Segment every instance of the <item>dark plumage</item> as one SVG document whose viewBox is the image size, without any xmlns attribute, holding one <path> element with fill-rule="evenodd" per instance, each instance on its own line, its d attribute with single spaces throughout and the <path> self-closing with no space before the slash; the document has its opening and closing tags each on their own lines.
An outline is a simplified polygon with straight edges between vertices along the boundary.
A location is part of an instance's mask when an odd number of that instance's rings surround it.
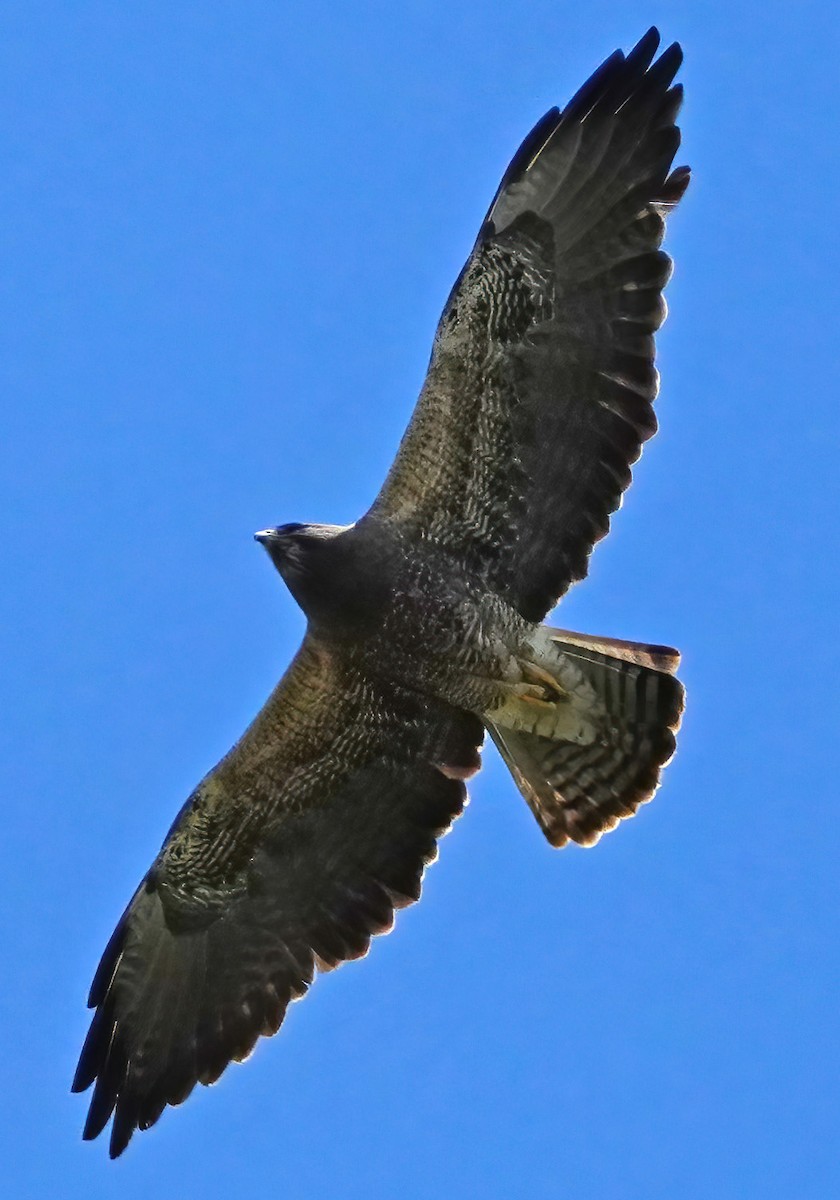
<svg viewBox="0 0 840 1200">
<path fill-rule="evenodd" d="M 289 1001 L 305 993 L 315 973 L 366 953 L 371 937 L 392 927 L 394 910 L 415 901 L 438 839 L 460 812 L 488 729 L 551 844 L 591 844 L 651 796 L 670 755 L 683 703 L 675 651 L 550 629 L 537 623 L 574 581 L 583 577 L 594 542 L 605 534 L 644 442 L 655 430 L 654 333 L 664 318 L 662 292 L 672 265 L 661 249 L 665 214 L 684 193 L 689 172 L 671 167 L 678 144 L 680 47 L 671 46 L 654 62 L 659 35 L 652 29 L 627 56 L 613 54 L 565 108 L 549 112 L 527 137 L 507 170 L 441 318 L 422 394 L 387 480 L 369 512 L 353 527 L 286 525 L 257 535 L 309 620 L 298 656 L 249 730 L 189 798 L 108 943 L 90 992 L 93 1017 L 73 1085 L 79 1091 L 95 1084 L 84 1137 L 99 1135 L 113 1113 L 111 1155 L 122 1153 L 135 1128 L 146 1129 L 199 1082 L 210 1083 L 280 1025 Z"/>
</svg>

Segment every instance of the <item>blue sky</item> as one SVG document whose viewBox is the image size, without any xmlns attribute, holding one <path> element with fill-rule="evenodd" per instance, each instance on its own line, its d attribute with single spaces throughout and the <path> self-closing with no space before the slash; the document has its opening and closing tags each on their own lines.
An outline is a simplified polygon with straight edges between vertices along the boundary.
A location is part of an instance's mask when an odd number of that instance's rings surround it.
<svg viewBox="0 0 840 1200">
<path fill-rule="evenodd" d="M 837 1193 L 838 1072 L 837 567 L 837 221 L 836 10 L 825 2 L 479 3 L 35 3 L 6 3 L 0 16 L 3 468 L 0 480 L 5 800 L 0 1157 L 16 1197 L 274 1194 L 290 1200 L 460 1196 L 641 1200 L 826 1197 Z M 91 973 L 114 922 L 187 792 L 244 728 L 298 645 L 303 619 L 250 534 L 280 520 L 352 521 L 373 498 L 415 401 L 437 316 L 509 155 L 539 114 L 566 99 L 611 49 L 630 46 L 652 22 L 685 47 L 684 153 L 696 175 L 668 236 L 677 264 L 661 346 L 660 430 L 586 582 L 565 601 L 559 624 L 590 631 L 681 646 L 690 701 L 678 754 L 653 805 L 590 852 L 550 850 L 491 748 L 467 809 L 427 877 L 424 898 L 364 960 L 320 981 L 278 1036 L 109 1164 L 105 1144 L 79 1142 L 86 1100 L 69 1094 Z"/>
</svg>

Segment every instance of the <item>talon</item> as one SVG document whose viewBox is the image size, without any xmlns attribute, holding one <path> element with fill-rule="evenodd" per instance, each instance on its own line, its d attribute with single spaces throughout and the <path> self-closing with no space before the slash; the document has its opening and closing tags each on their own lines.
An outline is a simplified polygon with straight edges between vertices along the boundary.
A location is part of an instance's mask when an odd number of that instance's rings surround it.
<svg viewBox="0 0 840 1200">
<path fill-rule="evenodd" d="M 555 703 L 535 696 L 530 694 L 524 694 L 519 697 L 523 701 L 540 708 L 546 710 L 554 712 L 555 707 Z"/>
<path fill-rule="evenodd" d="M 520 660 L 520 666 L 524 676 L 533 682 L 541 684 L 544 688 L 558 696 L 565 699 L 567 694 L 555 678 L 546 670 L 533 662 L 526 660 Z"/>
</svg>

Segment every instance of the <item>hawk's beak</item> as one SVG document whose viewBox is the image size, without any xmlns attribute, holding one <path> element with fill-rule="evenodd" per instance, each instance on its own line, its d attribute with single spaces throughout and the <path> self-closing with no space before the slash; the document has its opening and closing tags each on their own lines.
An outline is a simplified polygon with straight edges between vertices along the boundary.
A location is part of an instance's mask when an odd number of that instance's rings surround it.
<svg viewBox="0 0 840 1200">
<path fill-rule="evenodd" d="M 254 534 L 254 540 L 265 546 L 275 537 L 275 531 L 272 529 L 268 529 L 259 531 Z"/>
</svg>

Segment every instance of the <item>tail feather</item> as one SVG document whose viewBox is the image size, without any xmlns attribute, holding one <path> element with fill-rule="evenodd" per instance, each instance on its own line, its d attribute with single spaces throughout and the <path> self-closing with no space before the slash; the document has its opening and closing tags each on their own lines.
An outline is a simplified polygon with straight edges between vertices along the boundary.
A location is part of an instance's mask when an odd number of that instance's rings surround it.
<svg viewBox="0 0 840 1200">
<path fill-rule="evenodd" d="M 680 662 L 680 653 L 673 648 L 655 644 L 641 643 L 614 638 L 583 635 L 572 631 L 550 628 L 548 630 L 550 637 L 568 652 L 570 646 L 600 653 L 606 657 L 651 668 L 657 671 L 671 674 L 677 670 Z"/>
<path fill-rule="evenodd" d="M 485 718 L 489 732 L 550 843 L 560 848 L 571 840 L 588 847 L 653 797 L 663 768 L 672 757 L 684 702 L 684 689 L 673 674 L 680 656 L 670 648 L 597 638 L 544 627 L 534 646 L 537 665 L 557 682 L 557 693 L 537 702 L 546 709 L 555 706 L 558 714 L 555 733 L 547 714 L 535 722 L 532 701 L 506 705 Z M 570 706 L 579 721 L 568 720 Z"/>
</svg>

